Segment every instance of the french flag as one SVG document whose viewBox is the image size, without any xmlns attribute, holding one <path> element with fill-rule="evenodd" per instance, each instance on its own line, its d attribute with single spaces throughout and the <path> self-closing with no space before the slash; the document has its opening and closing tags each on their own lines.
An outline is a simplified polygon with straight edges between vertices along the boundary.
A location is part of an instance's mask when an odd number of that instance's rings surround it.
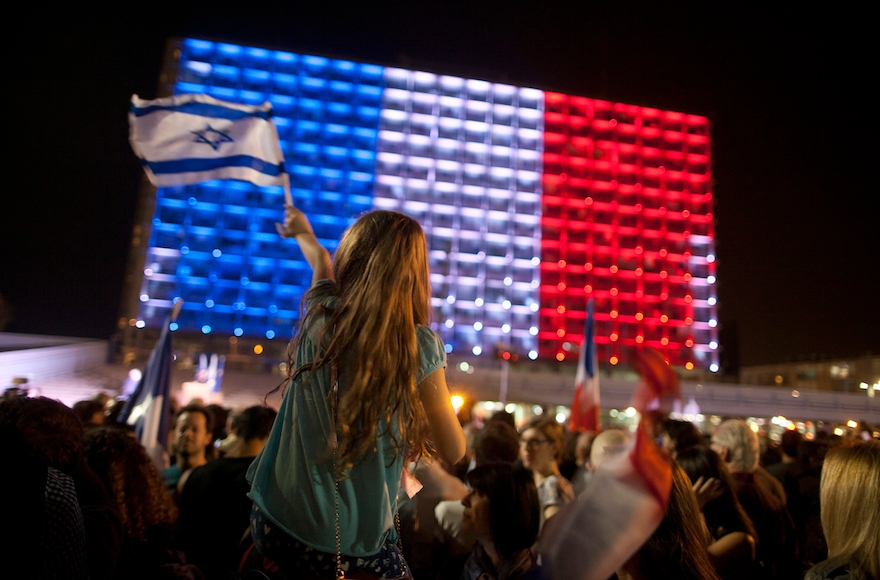
<svg viewBox="0 0 880 580">
<path fill-rule="evenodd" d="M 570 432 L 585 431 L 593 431 L 598 432 L 601 428 L 599 415 L 600 403 L 599 378 L 597 372 L 597 359 L 594 332 L 594 303 L 591 297 L 587 305 L 587 312 L 585 323 L 584 339 L 581 347 L 576 375 L 575 390 L 568 427 Z"/>
</svg>

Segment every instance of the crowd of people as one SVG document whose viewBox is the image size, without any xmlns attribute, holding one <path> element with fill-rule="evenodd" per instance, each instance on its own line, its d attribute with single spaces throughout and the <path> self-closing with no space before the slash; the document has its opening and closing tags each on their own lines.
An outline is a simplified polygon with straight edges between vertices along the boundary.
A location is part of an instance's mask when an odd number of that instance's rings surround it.
<svg viewBox="0 0 880 580">
<path fill-rule="evenodd" d="M 691 423 L 653 414 L 647 422 L 652 431 L 609 428 L 597 432 L 569 432 L 554 419 L 540 415 L 520 426 L 507 412 L 468 420 L 453 410 L 445 377 L 446 354 L 443 342 L 430 328 L 431 295 L 425 234 L 414 219 L 391 211 L 369 211 L 346 231 L 331 260 L 303 213 L 288 204 L 279 234 L 296 242 L 313 271 L 313 283 L 304 300 L 302 321 L 289 350 L 289 375 L 278 412 L 264 405 L 234 410 L 192 402 L 175 410 L 165 458 L 150 457 L 129 426 L 114 420 L 119 406 L 108 400 L 83 401 L 70 408 L 55 400 L 14 395 L 0 399 L 0 448 L 11 477 L 3 478 L 13 539 L 8 560 L 34 578 L 304 579 L 533 580 L 607 579 L 780 580 L 877 580 L 880 572 L 880 440 L 817 435 L 806 441 L 795 431 L 784 434 L 781 449 L 762 448 L 757 433 L 742 419 L 729 419 L 704 434 Z M 615 495 L 626 476 L 611 476 L 648 445 L 656 468 L 670 474 L 669 494 L 644 522 L 630 509 L 626 528 L 646 540 L 620 551 L 613 511 L 599 519 L 579 509 L 600 497 L 624 508 L 630 496 Z M 607 574 L 594 571 L 589 557 L 602 558 Z"/>
<path fill-rule="evenodd" d="M 293 570 L 254 547 L 251 485 L 245 474 L 268 440 L 277 415 L 271 407 L 257 406 L 236 410 L 193 403 L 176 409 L 169 444 L 171 466 L 162 470 L 139 443 L 130 427 L 107 418 L 112 409 L 98 397 L 69 408 L 52 399 L 15 396 L 0 400 L 0 421 L 4 457 L 19 476 L 10 521 L 21 522 L 19 558 L 40 578 L 247 578 L 253 567 L 273 578 L 334 578 L 335 557 L 329 563 L 331 572 Z M 785 579 L 877 579 L 880 550 L 880 440 L 822 434 L 808 440 L 795 430 L 785 431 L 780 444 L 759 437 L 744 420 L 730 419 L 706 434 L 687 422 L 665 418 L 654 432 L 673 469 L 673 485 L 664 520 L 645 545 L 616 571 L 616 578 Z M 467 440 L 464 456 L 453 463 L 440 457 L 410 461 L 407 468 L 423 486 L 412 498 L 401 490 L 389 536 L 404 571 L 397 574 L 353 572 L 345 577 L 411 577 L 420 580 L 552 579 L 541 559 L 543 525 L 587 488 L 603 462 L 631 448 L 633 434 L 626 428 L 609 428 L 599 432 L 568 432 L 554 420 L 538 416 L 517 428 L 512 415 L 502 412 L 464 424 Z M 584 530 L 585 542 L 596 531 Z M 335 534 L 333 522 L 322 522 Z"/>
</svg>

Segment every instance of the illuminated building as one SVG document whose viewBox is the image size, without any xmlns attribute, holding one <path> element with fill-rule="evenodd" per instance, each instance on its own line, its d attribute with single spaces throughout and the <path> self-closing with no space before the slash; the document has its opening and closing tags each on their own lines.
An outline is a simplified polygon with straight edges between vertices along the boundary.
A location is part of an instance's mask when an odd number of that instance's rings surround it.
<svg viewBox="0 0 880 580">
<path fill-rule="evenodd" d="M 595 298 L 596 340 L 601 363 L 617 364 L 630 348 L 647 345 L 664 352 L 673 365 L 718 371 L 718 338 L 709 121 L 704 117 L 451 76 L 193 39 L 180 40 L 165 73 L 171 93 L 203 92 L 223 100 L 252 104 L 271 101 L 296 205 L 308 214 L 320 239 L 332 252 L 344 229 L 363 211 L 375 208 L 400 210 L 420 220 L 427 235 L 431 262 L 435 327 L 452 354 L 485 357 L 500 345 L 533 359 L 562 360 L 575 355 L 583 334 L 587 298 Z M 137 307 L 128 313 L 136 327 L 158 327 L 177 296 L 185 300 L 176 328 L 183 332 L 288 340 L 311 274 L 295 244 L 278 238 L 274 225 L 281 217 L 282 189 L 216 181 L 196 185 L 158 189 Z"/>
</svg>

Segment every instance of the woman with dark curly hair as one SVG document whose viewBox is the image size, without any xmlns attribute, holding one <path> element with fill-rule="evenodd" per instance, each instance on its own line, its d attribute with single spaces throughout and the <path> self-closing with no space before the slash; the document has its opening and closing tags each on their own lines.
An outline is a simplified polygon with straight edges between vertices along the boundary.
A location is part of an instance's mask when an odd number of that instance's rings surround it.
<svg viewBox="0 0 880 580">
<path fill-rule="evenodd" d="M 84 452 L 89 465 L 102 481 L 110 494 L 122 523 L 124 539 L 114 578 L 125 579 L 175 577 L 204 578 L 198 568 L 186 564 L 182 554 L 172 548 L 173 536 L 178 517 L 178 511 L 158 471 L 144 449 L 131 433 L 119 427 L 103 426 L 86 431 Z"/>
</svg>

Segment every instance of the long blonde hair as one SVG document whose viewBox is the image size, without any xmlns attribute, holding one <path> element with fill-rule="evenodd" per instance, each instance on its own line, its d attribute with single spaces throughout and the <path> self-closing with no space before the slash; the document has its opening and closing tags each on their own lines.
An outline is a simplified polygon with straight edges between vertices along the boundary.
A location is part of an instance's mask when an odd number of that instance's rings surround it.
<svg viewBox="0 0 880 580">
<path fill-rule="evenodd" d="M 820 487 L 821 522 L 829 550 L 829 559 L 839 558 L 847 561 L 850 573 L 857 579 L 880 578 L 880 503 L 880 441 L 870 440 L 863 442 L 844 444 L 829 450 L 823 464 Z"/>
<path fill-rule="evenodd" d="M 369 450 L 375 447 L 380 423 L 383 419 L 397 453 L 430 454 L 426 422 L 417 392 L 416 377 L 420 362 L 415 326 L 429 324 L 431 295 L 426 238 L 419 223 L 404 214 L 388 211 L 372 211 L 359 218 L 343 235 L 335 256 L 333 270 L 337 285 L 338 301 L 335 309 L 309 308 L 302 325 L 306 328 L 312 320 L 327 314 L 326 320 L 318 331 L 316 345 L 327 345 L 310 365 L 290 365 L 292 380 L 303 373 L 336 363 L 347 388 L 340 395 L 336 421 L 339 445 L 336 456 L 337 476 L 353 465 Z"/>
</svg>

